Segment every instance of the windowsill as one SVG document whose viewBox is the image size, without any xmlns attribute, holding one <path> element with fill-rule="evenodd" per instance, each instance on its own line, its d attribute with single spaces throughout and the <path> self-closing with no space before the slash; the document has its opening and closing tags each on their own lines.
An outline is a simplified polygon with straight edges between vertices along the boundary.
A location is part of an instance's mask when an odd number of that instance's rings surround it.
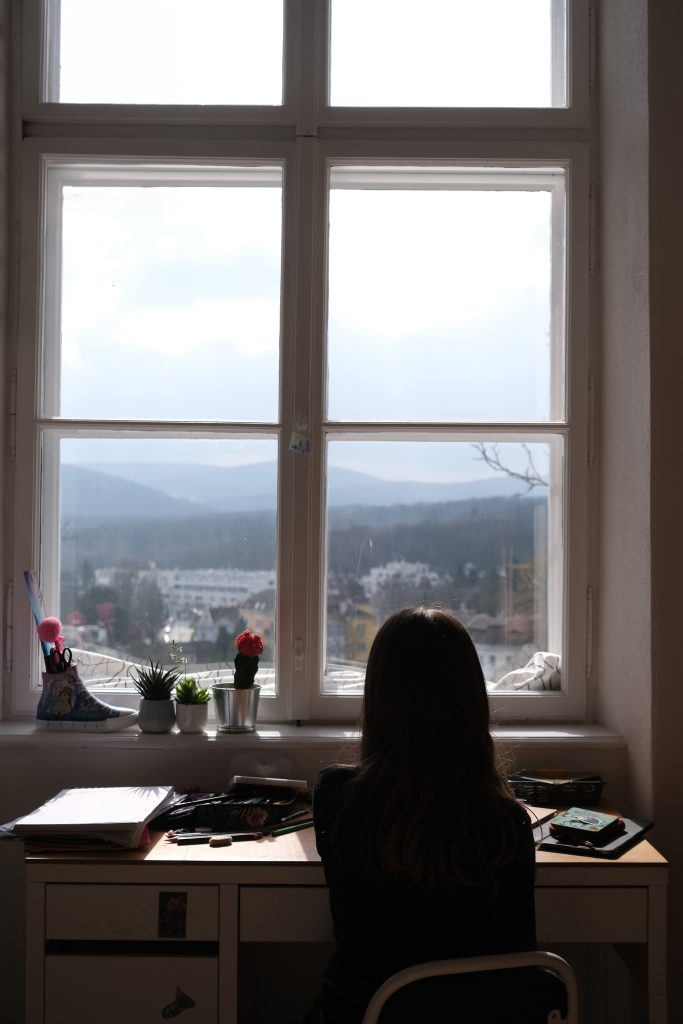
<svg viewBox="0 0 683 1024">
<path fill-rule="evenodd" d="M 0 722 L 0 746 L 47 748 L 51 746 L 92 747 L 106 747 L 171 750 L 186 747 L 206 747 L 239 748 L 278 745 L 289 747 L 337 747 L 355 742 L 359 734 L 353 725 L 324 724 L 304 725 L 265 723 L 254 733 L 237 734 L 217 733 L 213 728 L 202 734 L 182 734 L 176 731 L 165 734 L 142 733 L 137 727 L 110 733 L 71 731 L 36 730 L 33 720 Z M 505 745 L 530 744 L 537 748 L 577 748 L 606 749 L 625 748 L 625 741 L 621 735 L 603 726 L 590 724 L 543 723 L 493 727 L 494 738 Z"/>
</svg>

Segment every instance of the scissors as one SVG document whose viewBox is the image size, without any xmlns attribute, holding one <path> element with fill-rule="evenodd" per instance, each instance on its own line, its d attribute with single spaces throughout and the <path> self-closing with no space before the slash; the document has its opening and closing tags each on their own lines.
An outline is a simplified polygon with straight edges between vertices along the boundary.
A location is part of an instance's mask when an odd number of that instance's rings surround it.
<svg viewBox="0 0 683 1024">
<path fill-rule="evenodd" d="M 56 673 L 66 672 L 72 661 L 72 653 L 71 648 L 65 647 L 60 650 L 55 646 L 50 652 L 47 658 L 49 662 L 51 672 Z"/>
</svg>

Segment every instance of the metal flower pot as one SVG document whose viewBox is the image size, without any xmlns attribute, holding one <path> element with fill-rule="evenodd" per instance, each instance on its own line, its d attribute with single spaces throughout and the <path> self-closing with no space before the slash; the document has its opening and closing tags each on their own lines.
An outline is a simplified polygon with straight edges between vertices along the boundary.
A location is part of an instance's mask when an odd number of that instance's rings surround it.
<svg viewBox="0 0 683 1024">
<path fill-rule="evenodd" d="M 218 732 L 243 733 L 255 731 L 257 714 L 260 692 L 260 684 L 255 684 L 250 688 L 237 689 L 233 686 L 216 684 L 212 687 Z"/>
</svg>

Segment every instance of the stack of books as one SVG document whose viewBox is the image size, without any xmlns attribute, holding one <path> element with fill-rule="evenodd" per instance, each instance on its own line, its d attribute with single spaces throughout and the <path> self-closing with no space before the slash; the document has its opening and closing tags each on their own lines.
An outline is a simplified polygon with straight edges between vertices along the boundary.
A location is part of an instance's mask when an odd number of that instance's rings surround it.
<svg viewBox="0 0 683 1024">
<path fill-rule="evenodd" d="M 7 824 L 3 829 L 5 835 L 24 839 L 31 847 L 89 849 L 136 849 L 148 839 L 148 823 L 172 805 L 177 800 L 172 786 L 140 786 L 136 787 L 100 787 L 65 789 L 31 812 Z"/>
</svg>

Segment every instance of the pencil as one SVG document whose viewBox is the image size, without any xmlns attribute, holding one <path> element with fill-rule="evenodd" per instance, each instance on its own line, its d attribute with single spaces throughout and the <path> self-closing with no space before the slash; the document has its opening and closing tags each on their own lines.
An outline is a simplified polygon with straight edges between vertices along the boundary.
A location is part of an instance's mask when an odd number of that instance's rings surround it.
<svg viewBox="0 0 683 1024">
<path fill-rule="evenodd" d="M 310 827 L 314 824 L 313 819 L 302 822 L 297 822 L 281 828 L 271 830 L 271 836 L 278 836 L 283 835 Z"/>
<path fill-rule="evenodd" d="M 297 819 L 305 815 L 311 815 L 311 807 L 306 807 L 286 816 L 281 819 L 281 823 L 284 827 L 284 824 L 291 821 L 292 822 Z"/>
</svg>

